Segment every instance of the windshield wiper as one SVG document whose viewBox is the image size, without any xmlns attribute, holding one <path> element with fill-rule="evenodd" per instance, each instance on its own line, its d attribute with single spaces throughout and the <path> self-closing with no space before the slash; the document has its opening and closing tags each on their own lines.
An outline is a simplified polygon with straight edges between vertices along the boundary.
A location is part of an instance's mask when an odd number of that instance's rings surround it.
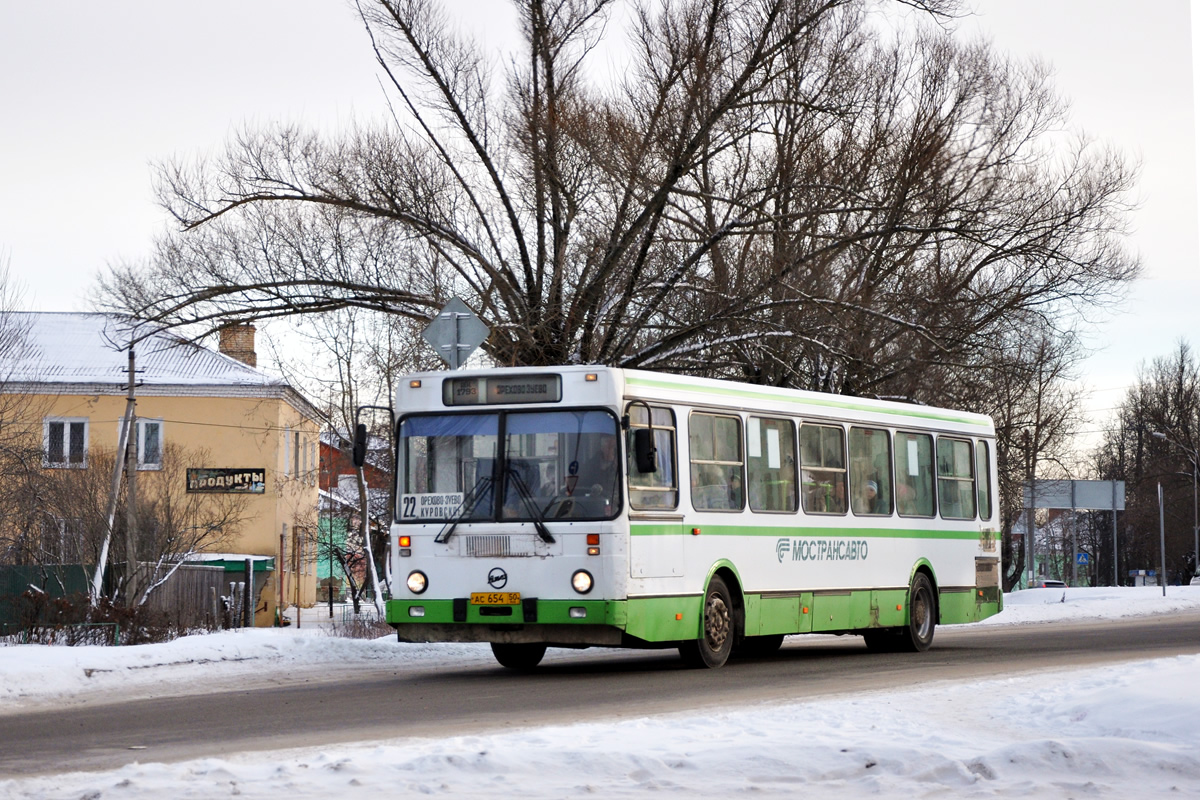
<svg viewBox="0 0 1200 800">
<path fill-rule="evenodd" d="M 494 480 L 491 475 L 481 475 L 472 490 L 466 495 L 459 508 L 435 539 L 435 543 L 443 543 L 447 542 L 456 529 L 457 525 L 473 512 L 482 491 L 491 486 Z"/>
<path fill-rule="evenodd" d="M 555 543 L 555 539 L 544 524 L 541 512 L 533 498 L 531 492 L 522 477 L 513 467 L 509 466 L 506 471 L 508 478 L 516 487 L 523 504 L 530 516 L 540 538 L 547 543 Z"/>
</svg>

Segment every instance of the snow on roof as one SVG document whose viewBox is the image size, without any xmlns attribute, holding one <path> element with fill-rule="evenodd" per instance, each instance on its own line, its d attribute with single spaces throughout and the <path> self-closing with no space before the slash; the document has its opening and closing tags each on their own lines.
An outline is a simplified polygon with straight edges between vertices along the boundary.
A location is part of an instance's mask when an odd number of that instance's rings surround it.
<svg viewBox="0 0 1200 800">
<path fill-rule="evenodd" d="M 14 358 L 7 357 L 5 381 L 13 383 L 127 383 L 128 347 L 132 328 L 126 321 L 114 315 L 91 313 L 14 312 L 9 323 L 27 329 L 23 346 Z M 138 382 L 143 385 L 198 385 L 284 387 L 286 382 L 228 356 L 193 343 L 173 334 L 162 332 L 152 334 L 134 346 Z"/>
</svg>

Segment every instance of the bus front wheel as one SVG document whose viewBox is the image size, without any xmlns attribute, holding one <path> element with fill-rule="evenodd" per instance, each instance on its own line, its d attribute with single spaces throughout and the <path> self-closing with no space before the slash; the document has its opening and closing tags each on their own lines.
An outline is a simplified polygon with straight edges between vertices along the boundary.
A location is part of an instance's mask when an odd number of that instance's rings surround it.
<svg viewBox="0 0 1200 800">
<path fill-rule="evenodd" d="M 522 671 L 532 670 L 540 663 L 545 654 L 547 647 L 543 644 L 509 643 L 499 643 L 493 642 L 491 646 L 492 652 L 498 663 L 507 668 Z"/>
<path fill-rule="evenodd" d="M 723 666 L 729 659 L 736 636 L 736 620 L 731 593 L 721 576 L 713 576 L 705 593 L 702 611 L 703 619 L 702 635 L 696 640 L 683 642 L 679 647 L 680 655 L 688 666 L 695 667 L 718 668 Z"/>
</svg>

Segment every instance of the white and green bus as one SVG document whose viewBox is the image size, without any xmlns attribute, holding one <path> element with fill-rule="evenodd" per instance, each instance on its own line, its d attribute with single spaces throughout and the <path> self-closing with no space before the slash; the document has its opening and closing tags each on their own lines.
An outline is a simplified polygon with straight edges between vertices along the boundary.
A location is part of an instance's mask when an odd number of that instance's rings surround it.
<svg viewBox="0 0 1200 800">
<path fill-rule="evenodd" d="M 789 634 L 815 633 L 860 634 L 871 649 L 922 651 L 931 645 L 936 624 L 976 622 L 1001 610 L 994 427 L 988 417 L 957 411 L 649 372 L 582 366 L 422 373 L 405 378 L 395 397 L 396 505 L 390 545 L 394 577 L 385 617 L 405 642 L 489 642 L 499 663 L 519 670 L 537 666 L 548 647 L 671 647 L 696 666 L 721 667 L 734 652 L 768 653 Z"/>
</svg>

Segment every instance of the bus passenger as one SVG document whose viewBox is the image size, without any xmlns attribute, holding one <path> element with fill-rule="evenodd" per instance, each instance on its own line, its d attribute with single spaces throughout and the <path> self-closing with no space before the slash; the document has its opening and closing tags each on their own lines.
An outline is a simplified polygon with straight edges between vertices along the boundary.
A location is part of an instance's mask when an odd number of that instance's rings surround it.
<svg viewBox="0 0 1200 800">
<path fill-rule="evenodd" d="M 599 439 L 598 451 L 593 458 L 586 460 L 580 467 L 576 493 L 585 494 L 611 501 L 615 498 L 618 476 L 618 468 L 616 454 L 616 438 L 611 435 L 602 435 Z"/>
</svg>

